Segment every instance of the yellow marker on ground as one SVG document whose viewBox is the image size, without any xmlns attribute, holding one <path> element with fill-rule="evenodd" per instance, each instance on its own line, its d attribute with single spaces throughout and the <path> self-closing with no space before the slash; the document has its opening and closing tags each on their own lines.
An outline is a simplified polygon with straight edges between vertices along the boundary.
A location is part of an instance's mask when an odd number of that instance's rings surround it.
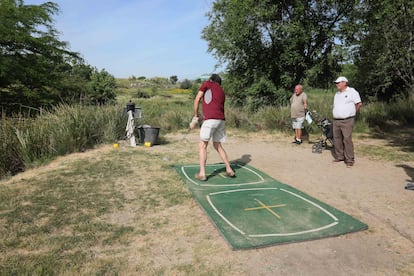
<svg viewBox="0 0 414 276">
<path fill-rule="evenodd" d="M 268 206 L 266 205 L 260 201 L 256 199 L 256 201 L 262 206 L 258 207 L 255 207 L 243 209 L 246 211 L 250 211 L 254 210 L 265 209 L 275 216 L 280 219 L 281 218 L 280 215 L 279 215 L 270 208 L 272 208 L 283 207 L 287 205 L 285 204 L 274 205 Z"/>
</svg>

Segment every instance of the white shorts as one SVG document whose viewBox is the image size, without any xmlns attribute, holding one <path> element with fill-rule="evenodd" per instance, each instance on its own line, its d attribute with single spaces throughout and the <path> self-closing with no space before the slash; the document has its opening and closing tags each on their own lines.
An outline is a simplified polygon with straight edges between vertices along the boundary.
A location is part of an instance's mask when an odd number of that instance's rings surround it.
<svg viewBox="0 0 414 276">
<path fill-rule="evenodd" d="M 304 127 L 304 125 L 305 117 L 302 117 L 298 118 L 292 118 L 292 128 L 295 129 L 303 129 Z"/>
<path fill-rule="evenodd" d="M 212 138 L 213 142 L 225 142 L 226 138 L 225 125 L 225 120 L 209 119 L 203 122 L 201 127 L 200 134 L 200 140 L 203 141 L 207 142 L 208 141 Z"/>
</svg>

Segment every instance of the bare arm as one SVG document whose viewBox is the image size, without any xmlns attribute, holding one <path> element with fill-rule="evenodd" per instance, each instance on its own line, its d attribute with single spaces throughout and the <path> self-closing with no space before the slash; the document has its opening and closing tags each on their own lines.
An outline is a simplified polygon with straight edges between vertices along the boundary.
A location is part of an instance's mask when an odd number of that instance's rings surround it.
<svg viewBox="0 0 414 276">
<path fill-rule="evenodd" d="M 194 129 L 199 122 L 199 104 L 204 94 L 202 91 L 199 91 L 194 100 L 193 109 L 194 115 L 189 125 L 189 130 Z"/>
<path fill-rule="evenodd" d="M 362 107 L 362 102 L 358 102 L 360 103 L 355 104 L 356 110 L 356 112 L 359 112 L 361 105 Z"/>
<path fill-rule="evenodd" d="M 194 113 L 194 117 L 199 117 L 199 104 L 204 94 L 202 91 L 198 91 L 198 93 L 195 98 L 194 101 L 193 109 Z"/>
</svg>

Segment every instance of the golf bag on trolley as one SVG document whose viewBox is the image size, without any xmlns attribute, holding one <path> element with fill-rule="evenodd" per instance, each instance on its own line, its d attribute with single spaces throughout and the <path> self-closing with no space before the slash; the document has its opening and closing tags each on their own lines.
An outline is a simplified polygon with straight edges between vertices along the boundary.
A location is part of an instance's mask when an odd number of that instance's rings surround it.
<svg viewBox="0 0 414 276">
<path fill-rule="evenodd" d="M 333 128 L 332 124 L 330 120 L 326 118 L 322 118 L 316 111 L 311 111 L 313 112 L 309 112 L 309 116 L 311 116 L 312 120 L 318 127 L 321 131 L 322 132 L 320 140 L 313 145 L 312 148 L 312 152 L 315 153 L 322 153 L 323 150 L 329 148 L 327 147 L 333 148 L 334 146 L 333 132 Z"/>
</svg>

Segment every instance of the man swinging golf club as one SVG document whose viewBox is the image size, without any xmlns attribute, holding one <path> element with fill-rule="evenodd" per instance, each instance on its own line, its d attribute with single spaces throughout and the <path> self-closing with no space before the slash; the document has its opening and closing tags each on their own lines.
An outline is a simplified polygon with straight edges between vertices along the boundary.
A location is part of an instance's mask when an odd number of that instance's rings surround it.
<svg viewBox="0 0 414 276">
<path fill-rule="evenodd" d="M 189 126 L 191 130 L 195 128 L 199 121 L 199 103 L 202 101 L 203 122 L 200 131 L 199 154 L 199 158 L 200 168 L 199 173 L 195 174 L 195 178 L 202 181 L 206 181 L 207 178 L 205 170 L 207 158 L 207 148 L 209 140 L 212 139 L 214 148 L 215 148 L 226 167 L 226 175 L 233 178 L 235 174 L 230 165 L 227 154 L 222 145 L 226 138 L 225 125 L 225 116 L 224 112 L 225 94 L 221 86 L 221 77 L 217 74 L 212 74 L 209 80 L 202 83 L 194 100 L 193 111 L 194 109 L 194 116 Z"/>
</svg>

